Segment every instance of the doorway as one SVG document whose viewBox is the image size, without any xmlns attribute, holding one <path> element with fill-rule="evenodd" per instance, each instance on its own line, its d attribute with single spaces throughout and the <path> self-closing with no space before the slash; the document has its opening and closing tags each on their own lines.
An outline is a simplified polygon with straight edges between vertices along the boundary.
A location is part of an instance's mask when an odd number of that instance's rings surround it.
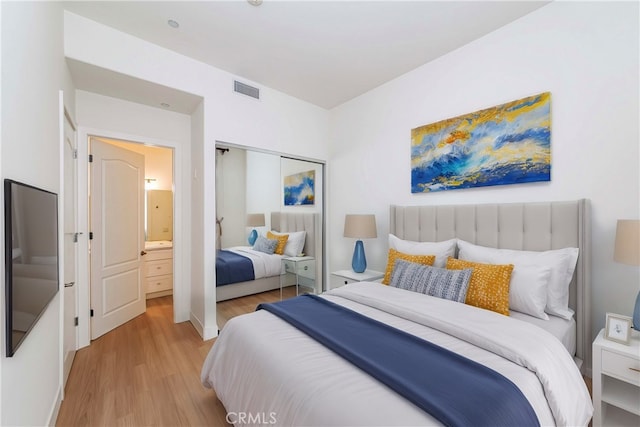
<svg viewBox="0 0 640 427">
<path fill-rule="evenodd" d="M 174 287 L 173 272 L 173 231 L 174 149 L 149 145 L 145 143 L 104 137 L 90 136 L 89 141 L 90 153 L 95 157 L 89 172 L 89 224 L 95 238 L 90 242 L 91 250 L 90 297 L 93 318 L 91 324 L 91 340 L 96 338 L 144 312 L 146 308 L 145 300 L 173 294 Z M 106 157 L 96 157 L 105 151 L 109 153 Z M 114 170 L 110 175 L 105 164 Z M 111 223 L 109 231 L 104 227 Z M 109 260 L 104 255 L 112 254 Z M 110 182 L 100 182 L 106 178 Z"/>
</svg>

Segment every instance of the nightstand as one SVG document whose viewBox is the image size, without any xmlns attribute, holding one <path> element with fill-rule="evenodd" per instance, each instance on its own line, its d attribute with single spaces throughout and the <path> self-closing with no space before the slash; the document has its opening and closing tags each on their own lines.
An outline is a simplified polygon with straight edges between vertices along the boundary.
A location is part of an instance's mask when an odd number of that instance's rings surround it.
<svg viewBox="0 0 640 427">
<path fill-rule="evenodd" d="M 604 329 L 602 329 L 593 343 L 593 363 L 592 367 L 593 383 L 593 399 L 594 409 L 593 426 L 621 426 L 625 425 L 636 426 L 640 425 L 640 333 L 633 330 L 630 345 L 620 344 L 604 339 Z"/>
<path fill-rule="evenodd" d="M 363 281 L 376 281 L 381 279 L 384 277 L 384 273 L 382 272 L 367 269 L 362 273 L 357 273 L 352 270 L 343 270 L 332 272 L 331 289 L 332 289 L 351 283 Z"/>
<path fill-rule="evenodd" d="M 282 258 L 282 265 L 280 281 L 280 295 L 282 300 L 282 288 L 287 286 L 296 285 L 296 295 L 299 295 L 301 287 L 306 289 L 313 293 L 317 293 L 315 279 L 315 261 L 314 257 L 308 256 L 303 257 L 288 257 Z"/>
</svg>

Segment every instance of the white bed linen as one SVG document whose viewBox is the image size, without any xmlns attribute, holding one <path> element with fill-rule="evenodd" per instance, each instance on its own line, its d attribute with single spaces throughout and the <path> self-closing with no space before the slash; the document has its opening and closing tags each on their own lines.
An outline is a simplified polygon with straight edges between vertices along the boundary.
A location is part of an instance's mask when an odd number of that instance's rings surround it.
<svg viewBox="0 0 640 427">
<path fill-rule="evenodd" d="M 263 310 L 234 318 L 226 324 L 203 365 L 201 380 L 204 385 L 215 389 L 218 397 L 229 412 L 274 415 L 278 425 L 438 425 L 437 421 L 408 401 L 278 317 Z M 492 368 L 513 381 L 529 400 L 542 425 L 586 425 L 592 414 L 591 400 L 581 376 L 568 353 L 557 340 L 541 329 L 486 310 L 378 284 L 362 282 L 348 285 L 323 295 L 327 299 L 431 341 Z M 449 334 L 462 332 L 460 339 Z M 489 344 L 489 350 L 475 346 Z M 431 328 L 421 323 L 432 323 Z"/>
<path fill-rule="evenodd" d="M 239 246 L 237 247 L 224 248 L 227 250 L 248 258 L 251 260 L 254 268 L 254 273 L 255 279 L 280 275 L 281 271 L 281 260 L 284 256 L 277 254 L 269 254 L 254 250 L 250 247 Z"/>
<path fill-rule="evenodd" d="M 567 320 L 553 315 L 550 315 L 548 320 L 538 318 L 522 313 L 515 311 L 510 311 L 510 317 L 535 325 L 545 330 L 557 338 L 567 350 L 571 356 L 576 354 L 576 321 L 572 318 Z"/>
</svg>

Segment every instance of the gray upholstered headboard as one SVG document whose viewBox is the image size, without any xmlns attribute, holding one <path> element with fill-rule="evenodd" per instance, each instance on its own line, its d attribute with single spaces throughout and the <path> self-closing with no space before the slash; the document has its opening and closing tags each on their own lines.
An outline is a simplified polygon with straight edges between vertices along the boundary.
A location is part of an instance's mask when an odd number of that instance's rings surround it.
<svg viewBox="0 0 640 427">
<path fill-rule="evenodd" d="M 570 306 L 576 313 L 577 334 L 576 341 L 576 357 L 583 361 L 582 371 L 591 366 L 591 348 L 590 261 L 590 212 L 588 199 L 573 201 L 496 204 L 423 206 L 390 206 L 390 232 L 402 239 L 418 241 L 441 241 L 453 238 L 459 238 L 479 245 L 498 248 L 541 251 L 566 247 L 578 247 L 580 252 L 574 277 L 570 286 Z"/>
<path fill-rule="evenodd" d="M 315 257 L 316 270 L 315 268 L 316 284 L 320 285 L 320 289 L 322 289 L 322 285 L 323 260 L 321 223 L 319 214 L 310 212 L 304 213 L 280 212 L 271 212 L 271 228 L 276 231 L 285 233 L 287 232 L 306 231 L 305 246 L 304 244 L 303 251 L 306 255 Z"/>
<path fill-rule="evenodd" d="M 306 231 L 305 243 L 303 252 L 308 255 L 315 257 L 318 251 L 316 249 L 317 237 L 319 236 L 317 227 L 319 220 L 319 215 L 316 213 L 301 213 L 279 212 L 271 212 L 271 228 L 276 231 L 284 233 L 299 231 Z"/>
</svg>

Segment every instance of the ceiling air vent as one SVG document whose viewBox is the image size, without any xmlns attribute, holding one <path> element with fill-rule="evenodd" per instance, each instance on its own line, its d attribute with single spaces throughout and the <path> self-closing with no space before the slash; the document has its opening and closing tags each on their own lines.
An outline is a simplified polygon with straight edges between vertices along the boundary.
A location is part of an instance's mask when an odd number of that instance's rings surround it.
<svg viewBox="0 0 640 427">
<path fill-rule="evenodd" d="M 234 80 L 234 91 L 254 98 L 259 100 L 259 89 L 240 82 Z"/>
</svg>

